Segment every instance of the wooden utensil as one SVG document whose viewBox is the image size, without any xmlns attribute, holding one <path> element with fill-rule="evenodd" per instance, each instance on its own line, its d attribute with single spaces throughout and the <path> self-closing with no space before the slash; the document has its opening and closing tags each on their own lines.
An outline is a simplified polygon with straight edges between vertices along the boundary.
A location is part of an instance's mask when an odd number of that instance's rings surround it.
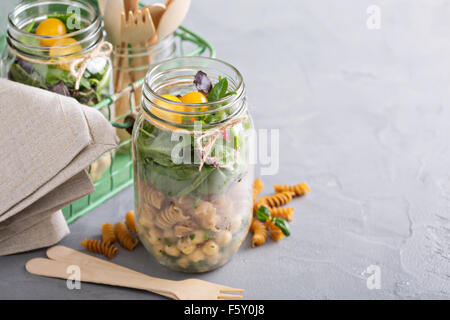
<svg viewBox="0 0 450 320">
<path fill-rule="evenodd" d="M 124 10 L 124 5 L 122 0 L 108 0 L 105 7 L 104 16 L 104 22 L 105 28 L 110 39 L 113 45 L 117 46 L 121 44 L 121 31 L 120 18 L 121 14 Z"/>
<path fill-rule="evenodd" d="M 124 12 L 127 13 L 131 11 L 134 12 L 138 10 L 139 6 L 139 0 L 123 0 L 124 6 Z"/>
<path fill-rule="evenodd" d="M 136 12 L 130 11 L 127 14 L 127 19 L 125 13 L 121 13 L 122 35 L 122 39 L 126 42 L 132 44 L 138 44 L 145 43 L 148 39 L 152 37 L 155 32 L 155 29 L 149 8 L 144 8 L 146 9 L 135 11 Z"/>
<path fill-rule="evenodd" d="M 161 18 L 165 11 L 166 7 L 164 4 L 159 3 L 155 3 L 155 4 L 148 5 L 142 8 L 143 9 L 147 8 L 151 11 L 150 12 L 155 29 L 157 29 Z"/>
<path fill-rule="evenodd" d="M 109 1 L 107 0 L 98 0 L 98 7 L 100 12 L 103 17 L 104 15 L 104 14 L 107 2 Z"/>
<path fill-rule="evenodd" d="M 126 272 L 131 272 L 140 273 L 133 270 L 127 268 L 110 262 L 81 252 L 61 245 L 57 245 L 52 247 L 48 249 L 46 253 L 48 258 L 57 261 L 65 262 L 74 265 L 81 266 L 87 264 L 92 267 L 100 269 L 104 268 L 116 270 L 120 270 Z M 170 298 L 177 299 L 172 295 L 165 292 L 156 291 L 154 292 L 166 296 Z"/>
<path fill-rule="evenodd" d="M 157 32 L 159 41 L 163 39 L 167 36 L 175 31 L 181 24 L 186 15 L 188 11 L 190 6 L 191 0 L 172 0 L 167 4 L 166 2 L 166 9 L 164 13 L 160 19 Z"/>
<path fill-rule="evenodd" d="M 156 32 L 150 12 L 149 8 L 144 8 L 133 13 L 132 11 L 128 11 L 128 19 L 125 19 L 125 14 L 120 15 L 123 27 L 122 33 L 123 35 L 123 39 L 134 47 L 146 48 L 148 39 L 152 39 Z M 146 52 L 142 52 L 142 57 L 133 56 L 131 63 L 131 67 L 138 69 L 131 72 L 131 77 L 133 81 L 137 81 L 145 76 L 147 71 L 147 67 L 151 62 L 151 57 Z M 134 93 L 134 98 L 136 105 L 140 102 L 142 91 L 142 87 L 138 87 Z"/>
<path fill-rule="evenodd" d="M 109 262 L 98 262 L 96 258 L 86 255 L 70 254 L 58 253 L 61 249 L 52 252 L 53 257 L 65 259 L 70 259 L 67 261 L 62 261 L 43 258 L 37 258 L 30 260 L 26 263 L 26 270 L 32 274 L 63 279 L 67 279 L 73 275 L 67 272 L 69 267 L 75 265 L 80 268 L 81 281 L 139 289 L 157 293 L 170 298 L 183 300 L 190 299 L 209 299 L 213 300 L 222 299 L 242 299 L 241 295 L 228 294 L 225 292 L 232 293 L 239 293 L 244 292 L 244 290 L 225 286 L 197 279 L 189 279 L 180 281 L 176 281 L 151 277 L 127 268 L 115 265 Z"/>
</svg>

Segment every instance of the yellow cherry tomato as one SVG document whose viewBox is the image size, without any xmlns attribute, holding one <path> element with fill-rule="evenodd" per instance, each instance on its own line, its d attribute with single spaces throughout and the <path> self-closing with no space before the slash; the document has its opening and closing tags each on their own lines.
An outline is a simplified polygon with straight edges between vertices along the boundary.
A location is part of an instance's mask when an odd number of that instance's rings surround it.
<svg viewBox="0 0 450 320">
<path fill-rule="evenodd" d="M 63 38 L 55 41 L 53 46 L 49 49 L 49 55 L 54 57 L 59 56 L 68 56 L 78 52 L 82 50 L 82 48 L 80 44 L 78 44 L 78 41 L 73 38 Z"/>
<path fill-rule="evenodd" d="M 182 124 L 182 115 L 158 109 L 159 108 L 153 108 L 152 113 L 158 117 L 162 119 L 170 122 Z M 168 102 L 160 100 L 155 100 L 155 104 L 161 107 L 169 110 L 178 111 L 185 111 L 184 107 L 168 103 Z M 166 94 L 162 94 L 161 97 L 171 101 L 178 102 L 183 102 L 177 97 L 172 95 Z"/>
<path fill-rule="evenodd" d="M 190 93 L 186 93 L 181 99 L 181 102 L 186 103 L 207 103 L 208 101 L 207 99 L 202 93 L 198 92 L 188 92 Z"/>
<path fill-rule="evenodd" d="M 71 60 L 75 59 L 79 56 L 74 54 L 82 50 L 82 46 L 78 42 L 78 41 L 73 38 L 62 38 L 55 41 L 53 46 L 49 50 L 49 56 L 58 57 L 57 60 L 62 62 L 66 60 Z M 68 70 L 70 69 L 70 63 L 61 63 L 59 66 L 60 68 Z"/>
<path fill-rule="evenodd" d="M 48 18 L 40 23 L 37 28 L 35 33 L 36 35 L 51 36 L 58 36 L 66 34 L 67 32 L 65 24 L 60 20 L 56 18 Z M 42 46 L 48 46 L 46 47 L 53 46 L 55 41 L 55 39 L 41 39 L 40 42 Z"/>
</svg>

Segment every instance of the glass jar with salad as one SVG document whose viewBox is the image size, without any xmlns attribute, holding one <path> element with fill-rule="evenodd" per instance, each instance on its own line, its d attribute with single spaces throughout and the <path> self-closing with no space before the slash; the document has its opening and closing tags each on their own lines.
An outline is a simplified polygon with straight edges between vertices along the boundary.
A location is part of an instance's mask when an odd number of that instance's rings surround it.
<svg viewBox="0 0 450 320">
<path fill-rule="evenodd" d="M 94 106 L 107 96 L 113 93 L 111 53 L 113 47 L 103 40 L 103 33 L 101 20 L 97 10 L 89 1 L 75 0 L 51 0 L 47 1 L 28 1 L 19 3 L 8 16 L 8 21 L 6 37 L 7 43 L 0 62 L 0 76 L 18 82 L 51 91 L 66 96 L 72 97 L 81 103 L 90 106 Z M 91 165 L 88 169 L 94 182 L 99 180 L 110 166 L 112 161 L 112 155 L 108 152 Z M 100 110 L 109 120 L 114 120 L 114 108 L 107 107 Z"/>
<path fill-rule="evenodd" d="M 138 235 L 147 250 L 153 254 L 160 263 L 174 270 L 193 273 L 212 270 L 226 263 L 238 249 L 247 234 L 252 216 L 252 189 L 254 169 L 250 161 L 253 126 L 248 110 L 244 83 L 241 75 L 237 69 L 225 62 L 215 59 L 200 57 L 182 57 L 165 61 L 155 65 L 146 75 L 141 106 L 133 131 L 133 147 L 136 224 Z"/>
<path fill-rule="evenodd" d="M 103 33 L 101 19 L 95 7 L 87 1 L 49 0 L 51 1 L 32 1 L 22 2 L 9 14 L 6 37 L 7 41 L 7 46 L 3 53 L 0 65 L 0 73 L 2 77 L 18 82 L 48 90 L 77 99 L 80 103 L 92 106 L 113 92 L 112 83 L 112 71 L 111 62 L 109 57 L 112 49 L 111 45 L 103 41 Z"/>
</svg>

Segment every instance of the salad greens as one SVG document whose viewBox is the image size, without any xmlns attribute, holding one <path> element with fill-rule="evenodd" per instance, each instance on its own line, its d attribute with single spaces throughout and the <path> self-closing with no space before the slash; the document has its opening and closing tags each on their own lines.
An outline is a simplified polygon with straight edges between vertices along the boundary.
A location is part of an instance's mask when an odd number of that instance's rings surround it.
<svg viewBox="0 0 450 320">
<path fill-rule="evenodd" d="M 49 65 L 36 62 L 29 62 L 17 56 L 9 68 L 8 77 L 10 80 L 51 91 L 63 95 L 72 97 L 76 99 L 81 103 L 92 106 L 98 103 L 109 94 L 109 86 L 111 78 L 111 67 L 105 58 L 94 58 L 89 62 L 80 82 L 80 86 L 78 90 L 75 89 L 76 78 L 69 71 L 67 65 Z M 66 25 L 67 32 L 71 32 L 85 26 L 79 19 L 75 13 L 71 12 L 66 14 L 55 13 L 46 17 L 48 18 L 56 18 L 62 21 Z M 34 20 L 22 29 L 26 32 L 34 33 L 36 29 L 36 21 Z M 29 37 L 23 36 L 24 42 L 40 41 Z M 29 43 L 38 47 L 40 43 Z"/>
<path fill-rule="evenodd" d="M 172 140 L 172 132 L 159 129 L 145 122 L 142 128 L 137 129 L 141 132 L 136 141 L 136 147 L 137 163 L 141 165 L 141 178 L 145 181 L 150 183 L 160 190 L 165 191 L 170 198 L 193 193 L 194 199 L 201 195 L 216 194 L 224 193 L 230 185 L 238 180 L 245 172 L 246 163 L 244 157 L 246 156 L 244 148 L 239 148 L 240 152 L 231 147 L 224 145 L 226 141 L 222 138 L 218 138 L 216 144 L 211 153 L 211 157 L 217 157 L 218 168 L 211 164 L 205 164 L 201 170 L 199 170 L 198 157 L 194 151 L 194 143 L 192 135 L 186 135 L 183 140 L 185 146 L 184 150 L 189 153 L 193 163 L 185 163 L 177 164 L 172 161 L 172 150 L 181 142 Z M 237 130 L 236 134 L 240 134 Z"/>
<path fill-rule="evenodd" d="M 92 106 L 96 104 L 109 93 L 104 91 L 109 84 L 111 71 L 109 64 L 106 63 L 103 69 L 96 74 L 92 74 L 87 70 L 81 79 L 79 90 L 75 90 L 75 79 L 68 70 L 62 69 L 55 65 L 47 65 L 36 63 L 31 63 L 18 57 L 10 67 L 8 75 L 9 79 L 17 82 L 51 91 L 73 97 L 81 103 Z"/>
</svg>

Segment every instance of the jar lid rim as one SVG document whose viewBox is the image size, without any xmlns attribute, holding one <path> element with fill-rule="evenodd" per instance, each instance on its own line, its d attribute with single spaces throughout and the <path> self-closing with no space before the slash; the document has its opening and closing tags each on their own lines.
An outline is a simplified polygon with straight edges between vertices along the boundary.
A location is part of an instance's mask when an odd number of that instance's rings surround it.
<svg viewBox="0 0 450 320">
<path fill-rule="evenodd" d="M 13 28 L 19 35 L 23 35 L 28 37 L 40 39 L 60 39 L 77 36 L 78 35 L 87 32 L 92 28 L 94 33 L 98 29 L 97 24 L 101 24 L 100 21 L 100 17 L 99 13 L 91 3 L 87 1 L 81 2 L 82 1 L 52 0 L 47 1 L 37 2 L 22 2 L 17 5 L 8 15 L 8 28 Z M 76 4 L 83 6 L 94 13 L 94 17 L 91 23 L 85 27 L 75 31 L 61 35 L 52 36 L 46 35 L 38 35 L 31 33 L 25 31 L 17 26 L 17 24 L 13 22 L 13 17 L 24 10 L 34 6 L 41 6 L 47 4 L 54 4 L 56 3 L 66 4 L 70 6 L 76 6 Z"/>
<path fill-rule="evenodd" d="M 241 97 L 244 92 L 245 92 L 243 79 L 242 75 L 239 70 L 229 63 L 220 59 L 208 57 L 198 56 L 193 56 L 189 57 L 179 57 L 166 60 L 160 62 L 154 65 L 146 74 L 144 84 L 144 88 L 143 92 L 148 91 L 149 94 L 155 98 L 161 99 L 165 102 L 169 102 L 175 106 L 202 107 L 204 107 L 213 104 L 218 104 L 226 102 L 228 104 Z M 238 77 L 238 82 L 235 90 L 237 94 L 233 95 L 229 95 L 219 100 L 214 101 L 210 102 L 200 103 L 186 103 L 169 100 L 156 93 L 153 89 L 149 86 L 148 81 L 153 71 L 157 69 L 160 65 L 183 60 L 201 60 L 205 61 L 209 60 L 211 61 L 218 62 L 228 67 L 235 72 Z M 177 112 L 176 110 L 171 112 Z"/>
</svg>

